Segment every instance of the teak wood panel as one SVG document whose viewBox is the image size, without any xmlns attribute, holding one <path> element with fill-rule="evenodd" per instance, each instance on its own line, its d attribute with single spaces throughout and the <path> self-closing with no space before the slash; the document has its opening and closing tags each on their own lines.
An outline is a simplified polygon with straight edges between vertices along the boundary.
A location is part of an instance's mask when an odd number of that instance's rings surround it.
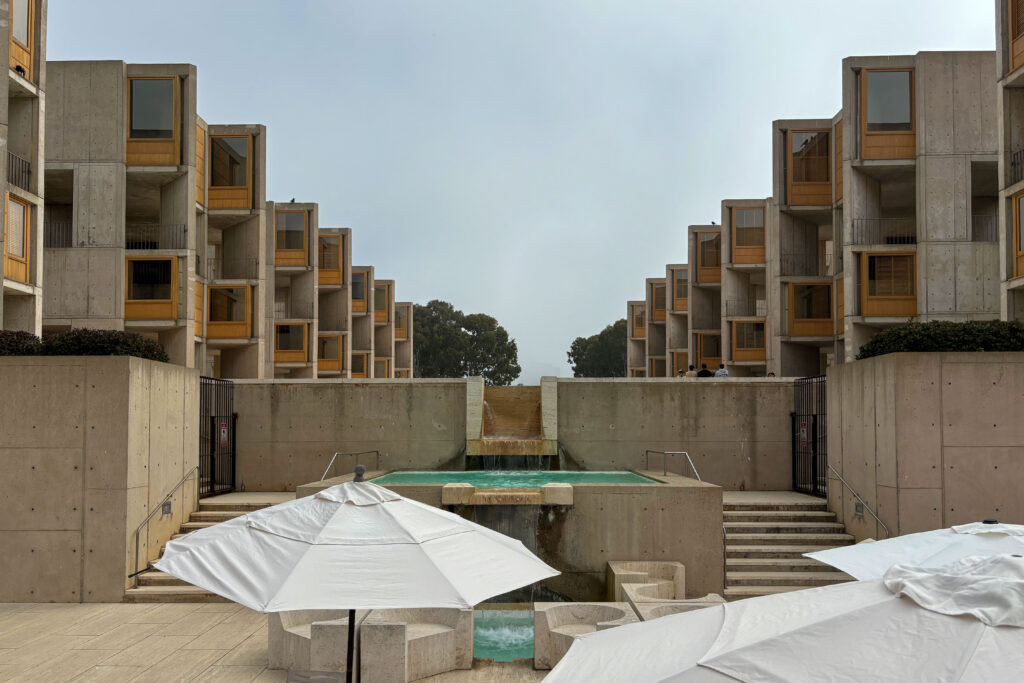
<svg viewBox="0 0 1024 683">
<path fill-rule="evenodd" d="M 301 325 L 303 332 L 303 347 L 299 350 L 282 350 L 277 348 L 277 328 L 283 326 L 279 324 L 275 325 L 274 336 L 274 363 L 301 363 L 306 361 L 308 357 L 308 340 L 309 330 L 308 325 Z M 294 326 L 294 324 L 288 324 L 284 326 Z"/>
<path fill-rule="evenodd" d="M 788 292 L 788 308 L 787 312 L 788 322 L 788 336 L 793 337 L 807 337 L 830 336 L 834 333 L 835 325 L 830 302 L 830 318 L 795 318 L 795 291 L 797 286 L 828 286 L 830 291 L 830 298 L 833 293 L 832 282 L 814 282 L 812 283 L 789 283 Z"/>
<path fill-rule="evenodd" d="M 3 242 L 4 258 L 4 269 L 3 278 L 23 283 L 30 284 L 30 264 L 32 241 L 31 243 L 32 209 L 31 205 L 7 194 L 6 199 L 4 217 Z M 20 257 L 9 253 L 7 249 L 10 213 L 9 206 L 12 201 L 24 207 L 23 244 L 23 256 Z"/>
<path fill-rule="evenodd" d="M 390 359 L 375 359 L 374 364 L 374 378 L 391 378 L 391 363 Z"/>
<path fill-rule="evenodd" d="M 129 77 L 126 101 L 126 131 L 129 136 L 126 143 L 126 164 L 130 166 L 178 166 L 180 157 L 180 92 L 181 88 L 180 81 L 177 77 Z M 134 139 L 130 138 L 131 130 L 131 82 L 137 80 L 173 80 L 173 134 L 170 140 L 157 139 Z"/>
<path fill-rule="evenodd" d="M 1021 243 L 1021 204 L 1024 203 L 1024 193 L 1019 193 L 1012 198 L 1012 220 L 1013 242 L 1014 255 L 1013 260 L 1013 277 L 1020 277 L 1024 276 L 1024 244 Z"/>
<path fill-rule="evenodd" d="M 394 372 L 394 378 L 410 378 L 410 369 L 400 369 L 396 368 Z"/>
<path fill-rule="evenodd" d="M 834 156 L 835 192 L 835 200 L 837 201 L 843 198 L 843 121 L 838 121 L 835 127 L 833 138 L 835 151 Z"/>
<path fill-rule="evenodd" d="M 652 316 L 652 321 L 665 321 L 666 317 L 666 309 L 665 307 L 667 292 L 665 284 L 653 284 L 651 294 Z M 663 305 L 659 308 L 657 304 L 659 288 L 660 288 Z"/>
<path fill-rule="evenodd" d="M 362 352 L 352 354 L 352 359 L 351 378 L 367 378 L 367 367 L 369 360 L 369 354 Z M 357 368 L 360 365 L 356 362 L 361 358 L 361 370 Z"/>
<path fill-rule="evenodd" d="M 766 360 L 766 347 L 754 348 L 740 348 L 737 344 L 738 337 L 736 332 L 737 326 L 751 323 L 737 322 L 733 322 L 731 339 L 732 345 L 732 360 L 740 362 L 754 362 Z M 767 329 L 765 329 L 765 338 L 767 335 Z"/>
<path fill-rule="evenodd" d="M 791 206 L 827 206 L 832 204 L 832 193 L 831 180 L 816 182 L 794 182 L 793 177 L 794 167 L 792 147 L 792 134 L 797 133 L 818 133 L 827 132 L 831 133 L 830 129 L 787 130 L 786 139 L 787 167 L 787 204 Z M 827 167 L 832 165 L 828 162 Z"/>
<path fill-rule="evenodd" d="M 135 257 L 126 259 L 125 268 L 125 305 L 124 320 L 160 321 L 176 320 L 178 304 L 178 258 L 141 258 Z M 128 298 L 132 281 L 131 264 L 137 261 L 171 261 L 170 273 L 171 277 L 170 288 L 171 298 L 167 300 L 132 300 Z"/>
<path fill-rule="evenodd" d="M 391 285 L 379 285 L 384 288 L 385 294 L 385 309 L 379 311 L 376 307 L 376 302 L 375 300 L 374 313 L 374 321 L 378 323 L 388 322 L 388 308 L 390 307 L 391 291 Z M 375 285 L 374 299 L 376 299 L 376 287 Z"/>
<path fill-rule="evenodd" d="M 198 124 L 196 127 L 196 201 L 202 205 L 206 205 L 205 184 L 205 153 L 206 139 L 205 132 Z"/>
<path fill-rule="evenodd" d="M 1016 30 L 1017 22 L 1022 19 L 1019 15 L 1024 12 L 1024 3 L 1019 0 L 1008 0 L 1007 4 L 1008 8 L 1008 36 L 1010 40 L 1010 71 L 1012 72 L 1024 64 L 1024 31 L 1019 32 Z"/>
<path fill-rule="evenodd" d="M 332 358 L 326 357 L 318 353 L 317 366 L 320 371 L 342 371 L 342 361 L 344 341 L 340 335 L 320 335 L 320 340 L 335 338 L 338 340 L 338 358 Z"/>
<path fill-rule="evenodd" d="M 8 16 L 10 40 L 9 57 L 9 64 L 11 69 L 15 69 L 19 66 L 25 70 L 25 79 L 33 82 L 33 55 L 35 40 L 35 7 L 37 0 L 29 0 L 27 21 L 28 31 L 28 45 L 24 45 L 13 36 L 13 23 Z M 9 9 L 14 2 L 9 2 Z"/>
<path fill-rule="evenodd" d="M 251 337 L 252 288 L 249 286 L 244 287 L 246 293 L 245 300 L 245 321 L 215 321 L 208 319 L 212 312 L 212 305 L 207 301 L 208 316 L 207 323 L 207 339 L 247 339 Z M 209 286 L 207 290 L 207 298 L 212 297 L 212 293 L 219 289 L 238 289 L 238 287 L 219 287 Z"/>
<path fill-rule="evenodd" d="M 651 358 L 649 361 L 649 377 L 666 377 L 666 359 L 662 358 Z"/>
<path fill-rule="evenodd" d="M 247 138 L 246 177 L 246 186 L 215 186 L 211 185 L 209 189 L 208 209 L 231 209 L 246 210 L 252 208 L 253 146 L 253 137 L 241 135 L 220 135 L 211 137 L 210 144 L 212 157 L 213 138 Z"/>
<path fill-rule="evenodd" d="M 891 253 L 886 252 L 878 254 L 862 253 L 860 258 L 861 266 L 861 315 L 867 317 L 912 317 L 918 314 L 917 308 L 916 253 L 912 252 Z M 868 280 L 869 266 L 869 260 L 871 255 L 880 256 L 909 256 L 911 260 L 911 267 L 910 280 L 914 288 L 914 295 L 908 296 L 869 296 L 869 284 Z"/>
<path fill-rule="evenodd" d="M 278 211 L 275 215 L 275 265 L 288 267 L 291 266 L 304 266 L 308 265 L 309 234 L 309 217 L 307 211 Z M 304 227 L 303 230 L 303 247 L 300 249 L 286 249 L 277 247 L 277 216 L 287 213 L 299 213 L 303 214 Z"/>
<path fill-rule="evenodd" d="M 688 369 L 688 352 L 672 352 L 673 364 L 673 374 L 676 375 L 681 371 L 685 373 Z"/>
<path fill-rule="evenodd" d="M 701 365 L 707 365 L 708 369 L 713 371 L 718 368 L 722 361 L 720 352 L 721 346 L 721 335 L 717 334 L 697 334 L 698 359 L 698 371 Z M 719 356 L 707 355 L 714 350 L 710 348 L 711 344 L 705 344 L 712 338 L 717 339 Z"/>
<path fill-rule="evenodd" d="M 646 371 L 643 369 L 632 368 L 634 369 L 630 369 L 630 378 L 641 378 L 646 377 Z"/>
<path fill-rule="evenodd" d="M 203 283 L 199 282 L 195 282 L 195 290 L 194 331 L 196 337 L 203 337 L 204 306 L 203 304 L 205 296 Z"/>
<path fill-rule="evenodd" d="M 860 74 L 860 159 L 871 160 L 914 159 L 916 155 L 916 75 L 913 69 L 896 68 L 892 69 L 863 69 Z M 910 71 L 910 101 L 911 107 L 910 116 L 912 131 L 868 131 L 867 113 L 868 107 L 868 72 Z"/>
</svg>

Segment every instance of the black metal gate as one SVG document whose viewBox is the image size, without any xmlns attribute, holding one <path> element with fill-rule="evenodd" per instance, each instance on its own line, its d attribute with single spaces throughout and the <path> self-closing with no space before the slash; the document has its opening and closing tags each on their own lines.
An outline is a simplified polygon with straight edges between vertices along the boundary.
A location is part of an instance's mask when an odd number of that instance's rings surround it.
<svg viewBox="0 0 1024 683">
<path fill-rule="evenodd" d="M 200 414 L 199 497 L 204 497 L 233 491 L 235 482 L 235 456 L 237 415 L 233 409 L 234 384 L 230 381 L 201 376 Z"/>
<path fill-rule="evenodd" d="M 821 375 L 797 379 L 795 383 L 795 412 L 791 413 L 792 433 L 793 489 L 800 492 L 823 497 L 827 497 L 827 425 L 826 402 L 826 376 Z"/>
</svg>

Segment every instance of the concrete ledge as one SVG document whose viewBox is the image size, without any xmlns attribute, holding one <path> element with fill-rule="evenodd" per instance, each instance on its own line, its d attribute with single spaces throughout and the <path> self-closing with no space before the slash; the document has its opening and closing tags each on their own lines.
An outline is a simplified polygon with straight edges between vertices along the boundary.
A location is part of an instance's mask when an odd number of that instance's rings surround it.
<svg viewBox="0 0 1024 683">
<path fill-rule="evenodd" d="M 365 683 L 404 683 L 459 669 L 471 669 L 473 658 L 473 609 L 395 609 L 391 610 L 373 610 L 363 622 L 361 628 L 361 680 Z"/>
<path fill-rule="evenodd" d="M 643 593 L 652 600 L 672 600 L 685 598 L 685 567 L 681 562 L 667 561 L 609 561 L 607 565 L 607 578 L 608 600 L 619 602 L 627 600 L 625 586 L 630 584 L 650 586 Z"/>
<path fill-rule="evenodd" d="M 268 614 L 268 668 L 302 671 L 346 672 L 347 660 L 348 610 L 304 610 Z M 354 665 L 358 669 L 360 626 L 368 614 L 364 609 L 356 612 L 355 656 Z"/>
<path fill-rule="evenodd" d="M 534 668 L 540 670 L 551 669 L 557 664 L 569 649 L 575 636 L 615 627 L 624 624 L 637 622 L 638 618 L 633 609 L 626 603 L 547 603 L 539 602 L 534 604 Z"/>
<path fill-rule="evenodd" d="M 712 593 L 702 598 L 678 601 L 664 602 L 647 602 L 634 605 L 635 610 L 643 621 L 648 621 L 665 616 L 721 605 L 726 602 L 722 596 Z"/>
</svg>

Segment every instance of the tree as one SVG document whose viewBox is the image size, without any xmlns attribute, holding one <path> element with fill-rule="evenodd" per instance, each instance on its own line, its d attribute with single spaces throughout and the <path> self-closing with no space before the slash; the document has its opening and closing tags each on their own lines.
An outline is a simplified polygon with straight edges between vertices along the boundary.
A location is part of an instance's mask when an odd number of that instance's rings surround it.
<svg viewBox="0 0 1024 683">
<path fill-rule="evenodd" d="M 522 372 L 517 359 L 517 345 L 495 318 L 484 314 L 464 314 L 445 301 L 433 300 L 424 306 L 414 305 L 414 341 L 415 371 L 417 376 L 427 378 L 482 376 L 488 385 L 510 385 Z"/>
<path fill-rule="evenodd" d="M 578 337 L 574 340 L 567 354 L 575 377 L 624 377 L 626 372 L 626 352 L 627 330 L 625 319 L 621 319 L 606 327 L 599 333 L 586 338 Z"/>
</svg>

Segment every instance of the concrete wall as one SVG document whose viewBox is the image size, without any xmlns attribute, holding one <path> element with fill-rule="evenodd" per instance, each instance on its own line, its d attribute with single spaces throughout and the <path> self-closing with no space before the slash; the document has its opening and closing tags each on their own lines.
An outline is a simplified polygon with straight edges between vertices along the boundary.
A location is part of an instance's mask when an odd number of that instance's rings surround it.
<svg viewBox="0 0 1024 683">
<path fill-rule="evenodd" d="M 1019 494 L 1024 477 L 1024 423 L 1020 419 L 1020 405 L 1024 392 L 1024 353 L 900 353 L 854 362 L 828 369 L 828 427 L 829 461 L 880 517 L 894 536 L 990 518 L 1012 523 L 1024 523 L 1024 498 Z M 857 538 L 885 538 L 885 533 L 868 514 L 855 516 L 853 495 L 830 473 L 828 506 Z"/>
<path fill-rule="evenodd" d="M 688 451 L 702 479 L 730 490 L 789 490 L 791 483 L 790 413 L 793 409 L 793 381 L 782 379 L 672 379 L 634 380 L 606 379 L 559 379 L 558 384 L 558 438 L 570 461 L 562 465 L 587 469 L 644 469 L 644 450 Z M 687 474 L 686 460 L 670 460 L 670 471 Z M 661 456 L 651 454 L 651 469 L 661 469 Z"/>
<path fill-rule="evenodd" d="M 120 602 L 135 564 L 134 531 L 187 471 L 198 465 L 199 373 L 179 366 L 125 357 L 0 358 L 0 497 L 5 503 L 0 522 L 0 602 Z M 172 514 L 155 516 L 140 541 L 143 560 L 168 540 L 195 507 L 195 483 L 189 482 L 172 500 Z"/>
<path fill-rule="evenodd" d="M 292 491 L 297 485 L 320 479 L 336 451 L 350 452 L 380 449 L 382 469 L 462 468 L 460 456 L 465 446 L 467 405 L 466 394 L 467 380 L 420 380 L 414 381 L 304 380 L 236 381 L 235 408 L 238 414 L 238 427 L 236 483 L 247 490 Z M 350 457 L 338 461 L 338 473 L 350 471 L 355 462 Z M 358 458 L 369 467 L 375 466 L 373 455 Z"/>
</svg>

